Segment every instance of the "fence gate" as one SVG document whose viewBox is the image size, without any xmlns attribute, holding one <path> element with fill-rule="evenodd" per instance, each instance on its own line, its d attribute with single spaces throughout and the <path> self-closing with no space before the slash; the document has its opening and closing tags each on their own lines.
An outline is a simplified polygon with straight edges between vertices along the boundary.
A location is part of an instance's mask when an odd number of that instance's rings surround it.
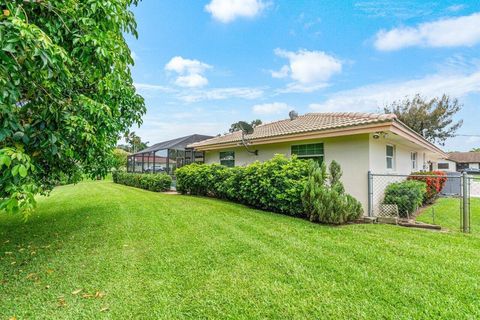
<svg viewBox="0 0 480 320">
<path fill-rule="evenodd" d="M 469 231 L 472 231 L 473 227 L 479 225 L 480 221 L 479 222 L 480 216 L 480 175 L 470 175 L 468 178 L 468 213 Z M 480 231 L 479 228 L 475 228 L 475 232 Z"/>
<path fill-rule="evenodd" d="M 456 172 L 445 175 L 425 175 L 377 174 L 368 172 L 368 215 L 382 219 L 392 219 L 436 224 L 448 229 L 459 229 L 464 232 L 471 232 L 472 216 L 480 215 L 480 176 L 470 176 Z M 412 189 L 407 187 L 393 184 L 408 180 L 421 180 L 441 190 L 438 198 L 432 197 L 430 201 L 418 205 L 411 201 Z M 427 201 L 431 198 L 427 196 Z"/>
</svg>

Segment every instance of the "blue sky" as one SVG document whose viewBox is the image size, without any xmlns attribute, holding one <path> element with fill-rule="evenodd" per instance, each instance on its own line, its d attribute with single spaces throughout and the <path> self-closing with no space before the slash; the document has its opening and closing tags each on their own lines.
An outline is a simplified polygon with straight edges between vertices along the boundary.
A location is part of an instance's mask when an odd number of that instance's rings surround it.
<svg viewBox="0 0 480 320">
<path fill-rule="evenodd" d="M 213 135 L 226 132 L 232 122 L 259 119 L 265 122 L 286 118 L 290 109 L 295 109 L 300 113 L 337 111 L 376 112 L 386 104 L 417 92 L 429 98 L 446 93 L 457 98 L 465 106 L 457 118 L 465 120 L 459 134 L 480 136 L 480 1 L 390 1 L 384 0 L 362 1 L 210 0 L 187 0 L 165 1 L 144 0 L 134 10 L 138 25 L 139 38 L 127 37 L 135 62 L 132 72 L 137 89 L 145 98 L 148 111 L 140 128 L 131 128 L 145 140 L 153 143 L 193 133 Z M 480 137 L 461 137 L 451 138 L 443 149 L 467 151 L 473 147 L 480 147 Z"/>
</svg>

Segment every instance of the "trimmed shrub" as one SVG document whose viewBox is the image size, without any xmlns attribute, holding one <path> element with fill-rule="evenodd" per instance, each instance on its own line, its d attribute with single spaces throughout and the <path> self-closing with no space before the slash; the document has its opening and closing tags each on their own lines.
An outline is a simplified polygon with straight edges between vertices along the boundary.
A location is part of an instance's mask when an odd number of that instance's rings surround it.
<svg viewBox="0 0 480 320">
<path fill-rule="evenodd" d="M 217 164 L 209 165 L 193 164 L 180 168 L 176 171 L 177 185 L 177 191 L 186 194 L 218 197 L 235 201 L 266 210 L 292 215 L 302 215 L 304 210 L 302 205 L 301 196 L 308 174 L 308 162 L 293 157 L 289 159 L 282 155 L 277 155 L 272 159 L 262 163 L 256 162 L 244 167 L 228 168 Z"/>
<path fill-rule="evenodd" d="M 303 204 L 308 217 L 310 221 L 333 224 L 340 224 L 355 220 L 363 214 L 363 209 L 360 202 L 350 195 L 345 193 L 344 187 L 340 180 L 342 175 L 340 165 L 333 160 L 329 167 L 329 173 L 327 174 L 326 166 L 323 162 L 320 166 L 314 162 L 310 162 L 309 176 L 302 195 Z"/>
<path fill-rule="evenodd" d="M 157 192 L 161 192 L 170 190 L 172 179 L 169 175 L 165 174 L 151 174 L 129 173 L 121 171 L 113 171 L 112 174 L 113 181 L 116 183 L 139 188 L 151 191 Z"/>
<path fill-rule="evenodd" d="M 396 183 L 392 183 L 387 186 L 385 193 L 384 204 L 390 204 L 397 205 L 399 212 L 400 217 L 406 217 L 417 210 L 423 204 L 424 198 L 427 192 L 427 186 L 425 182 L 412 180 L 407 180 L 405 181 Z"/>
<path fill-rule="evenodd" d="M 433 204 L 438 197 L 444 186 L 447 180 L 446 173 L 441 171 L 433 171 L 429 172 L 415 172 L 410 175 L 408 179 L 413 180 L 425 182 L 427 187 L 426 193 L 423 200 L 423 204 L 425 205 L 429 204 Z"/>
<path fill-rule="evenodd" d="M 228 168 L 217 164 L 209 165 L 193 164 L 180 168 L 176 171 L 177 185 L 177 191 L 185 194 L 209 196 L 231 200 L 262 209 L 297 216 L 307 216 L 311 221 L 338 224 L 354 220 L 360 216 L 363 212 L 361 205 L 356 199 L 344 193 L 344 188 L 340 180 L 342 174 L 339 164 L 333 161 L 330 167 L 330 175 L 327 175 L 325 165 L 319 166 L 316 162 L 301 160 L 295 157 L 287 158 L 283 155 L 277 155 L 272 159 L 263 163 L 255 162 L 245 167 Z"/>
</svg>

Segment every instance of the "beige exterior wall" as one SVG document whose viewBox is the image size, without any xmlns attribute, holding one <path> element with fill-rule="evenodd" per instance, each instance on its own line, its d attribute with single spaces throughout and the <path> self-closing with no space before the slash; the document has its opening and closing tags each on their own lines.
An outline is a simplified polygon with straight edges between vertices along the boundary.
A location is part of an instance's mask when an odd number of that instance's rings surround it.
<svg viewBox="0 0 480 320">
<path fill-rule="evenodd" d="M 244 166 L 256 161 L 265 161 L 270 159 L 276 154 L 291 155 L 291 146 L 310 143 L 324 143 L 325 160 L 328 165 L 333 159 L 341 165 L 343 173 L 342 181 L 347 192 L 359 200 L 362 204 L 366 215 L 368 204 L 368 171 L 382 174 L 387 173 L 407 175 L 414 171 L 428 169 L 428 160 L 436 163 L 440 160 L 439 156 L 394 134 L 389 134 L 385 137 L 373 138 L 372 134 L 361 134 L 349 136 L 292 142 L 253 146 L 249 148 L 253 150 L 258 149 L 258 156 L 246 151 L 244 147 L 237 147 L 205 152 L 205 162 L 208 164 L 220 162 L 220 151 L 235 151 L 235 166 Z M 395 182 L 391 179 L 377 179 L 374 188 L 376 195 L 374 199 L 374 211 L 378 209 L 383 197 L 382 193 L 377 191 L 385 188 L 388 183 Z M 387 143 L 395 146 L 395 165 L 393 170 L 387 169 L 386 148 Z M 417 152 L 417 165 L 414 169 L 411 158 L 411 152 Z M 402 181 L 404 178 L 397 179 Z"/>
</svg>

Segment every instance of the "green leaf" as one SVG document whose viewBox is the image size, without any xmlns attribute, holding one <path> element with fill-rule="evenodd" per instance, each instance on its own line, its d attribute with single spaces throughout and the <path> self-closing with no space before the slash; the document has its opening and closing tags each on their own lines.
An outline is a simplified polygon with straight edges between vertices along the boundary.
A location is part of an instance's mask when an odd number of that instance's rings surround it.
<svg viewBox="0 0 480 320">
<path fill-rule="evenodd" d="M 24 165 L 20 165 L 18 172 L 19 172 L 20 176 L 24 178 L 25 177 L 27 176 L 28 172 L 27 173 L 27 169 Z"/>
<path fill-rule="evenodd" d="M 20 165 L 16 165 L 12 168 L 11 172 L 14 177 L 18 175 Z"/>
</svg>

